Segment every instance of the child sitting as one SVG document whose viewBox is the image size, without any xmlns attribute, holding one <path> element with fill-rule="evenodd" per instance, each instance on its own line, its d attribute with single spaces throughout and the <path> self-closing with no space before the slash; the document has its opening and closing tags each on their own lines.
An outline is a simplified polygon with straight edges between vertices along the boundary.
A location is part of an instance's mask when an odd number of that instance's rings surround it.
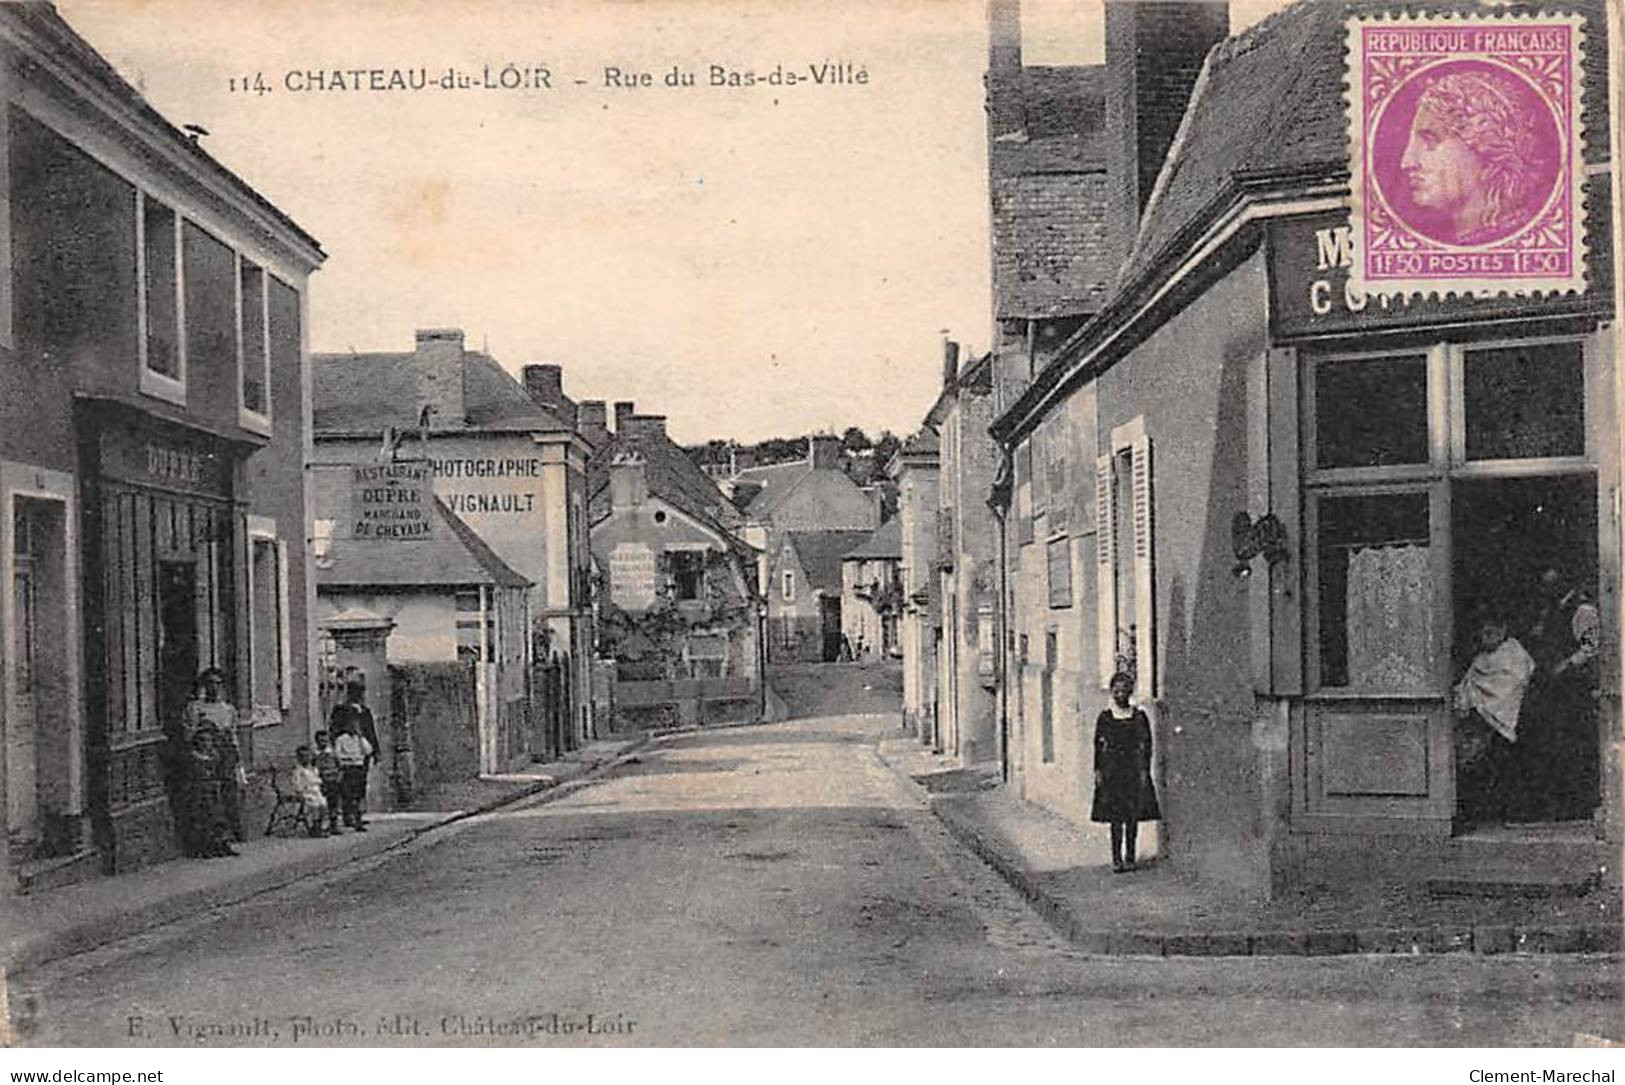
<svg viewBox="0 0 1625 1085">
<path fill-rule="evenodd" d="M 320 787 L 325 803 L 328 835 L 337 835 L 341 798 L 340 792 L 342 775 L 340 766 L 327 731 L 317 731 L 314 736 L 316 747 L 314 763 L 320 782 Z"/>
<path fill-rule="evenodd" d="M 308 823 L 309 834 L 314 837 L 327 835 L 330 812 L 314 754 L 310 747 L 301 745 L 295 752 L 296 766 L 292 773 L 292 785 L 295 792 L 302 799 Z"/>
</svg>

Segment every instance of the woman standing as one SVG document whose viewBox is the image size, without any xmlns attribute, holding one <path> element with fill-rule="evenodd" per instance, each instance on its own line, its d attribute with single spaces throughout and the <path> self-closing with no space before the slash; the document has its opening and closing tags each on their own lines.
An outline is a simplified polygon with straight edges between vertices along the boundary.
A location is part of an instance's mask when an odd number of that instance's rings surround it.
<svg viewBox="0 0 1625 1085">
<path fill-rule="evenodd" d="M 1110 823 L 1113 873 L 1135 869 L 1138 823 L 1160 819 L 1160 811 L 1151 776 L 1152 735 L 1149 720 L 1143 709 L 1130 703 L 1134 685 L 1133 677 L 1119 671 L 1110 681 L 1111 702 L 1096 720 L 1094 740 L 1094 792 L 1091 815 L 1093 821 Z"/>
<path fill-rule="evenodd" d="M 244 776 L 237 739 L 237 715 L 234 708 L 224 697 L 225 674 L 217 668 L 208 668 L 199 674 L 192 699 L 187 705 L 183 715 L 183 734 L 188 750 L 196 749 L 199 734 L 203 735 L 212 755 L 212 781 L 194 780 L 194 786 L 212 787 L 217 797 L 219 812 L 229 838 L 241 843 L 245 838 L 241 814 L 241 787 Z M 195 839 L 207 847 L 214 847 L 207 826 L 194 825 Z M 234 854 L 227 844 L 224 853 Z"/>
</svg>

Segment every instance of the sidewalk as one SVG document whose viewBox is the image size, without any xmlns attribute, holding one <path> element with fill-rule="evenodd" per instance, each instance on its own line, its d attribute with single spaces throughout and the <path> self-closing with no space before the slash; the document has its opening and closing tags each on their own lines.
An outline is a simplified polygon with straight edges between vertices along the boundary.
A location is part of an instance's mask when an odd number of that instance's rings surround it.
<svg viewBox="0 0 1625 1085">
<path fill-rule="evenodd" d="M 1435 899 L 1422 887 L 1372 886 L 1356 892 L 1305 892 L 1285 899 L 1263 900 L 1226 894 L 1182 876 L 1167 864 L 1154 858 L 1130 874 L 1112 874 L 1105 826 L 1081 826 L 1007 792 L 925 750 L 913 738 L 900 734 L 880 742 L 880 758 L 918 787 L 947 829 L 1023 894 L 1052 925 L 1085 952 L 1113 955 L 1198 956 L 1477 953 L 1619 952 L 1622 930 L 1619 900 L 1601 889 L 1580 897 L 1481 899 Z"/>
<path fill-rule="evenodd" d="M 454 807 L 369 815 L 367 833 L 347 831 L 336 837 L 254 837 L 238 847 L 239 857 L 214 860 L 176 859 L 133 872 L 7 899 L 0 920 L 0 976 L 76 954 L 211 909 L 225 906 L 402 846 L 434 829 L 587 776 L 606 767 L 648 740 L 641 735 L 590 743 L 558 761 L 533 765 L 533 772 L 468 782 L 467 786 L 439 789 L 435 797 L 461 801 Z"/>
</svg>

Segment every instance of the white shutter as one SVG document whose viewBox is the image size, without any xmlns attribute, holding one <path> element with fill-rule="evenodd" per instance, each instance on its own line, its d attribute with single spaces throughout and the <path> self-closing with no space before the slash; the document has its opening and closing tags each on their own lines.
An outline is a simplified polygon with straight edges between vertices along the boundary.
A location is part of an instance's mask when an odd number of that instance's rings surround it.
<svg viewBox="0 0 1625 1085">
<path fill-rule="evenodd" d="M 291 646 L 289 604 L 289 581 L 287 543 L 279 538 L 275 543 L 277 586 L 276 584 L 279 687 L 279 707 L 285 710 L 293 705 L 293 680 L 291 662 Z"/>
<path fill-rule="evenodd" d="M 1156 690 L 1155 679 L 1153 573 L 1153 524 L 1152 481 L 1149 438 L 1141 433 L 1131 444 L 1133 519 L 1133 562 L 1136 638 L 1137 699 L 1148 701 L 1155 697 Z"/>
<path fill-rule="evenodd" d="M 1112 513 L 1112 456 L 1097 456 L 1096 465 L 1096 525 L 1097 581 L 1096 605 L 1097 615 L 1097 650 L 1100 686 L 1107 687 L 1116 665 L 1116 612 L 1114 536 L 1114 519 Z"/>
</svg>

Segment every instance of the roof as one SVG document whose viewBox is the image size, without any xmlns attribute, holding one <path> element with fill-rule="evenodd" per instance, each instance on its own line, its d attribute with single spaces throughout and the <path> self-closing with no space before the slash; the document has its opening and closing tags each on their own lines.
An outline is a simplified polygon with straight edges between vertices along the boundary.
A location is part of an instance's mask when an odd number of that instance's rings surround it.
<svg viewBox="0 0 1625 1085">
<path fill-rule="evenodd" d="M 737 503 L 753 517 L 762 518 L 770 500 L 769 495 L 784 493 L 812 469 L 807 458 L 781 463 L 757 466 L 740 470 L 737 477 L 737 482 L 748 484 L 754 488 L 747 498 Z M 762 502 L 761 509 L 755 507 L 758 501 Z"/>
<path fill-rule="evenodd" d="M 319 435 L 374 434 L 384 427 L 409 428 L 417 426 L 419 409 L 414 352 L 384 353 L 312 354 L 314 426 Z M 462 358 L 466 419 L 434 419 L 433 432 L 464 430 L 515 430 L 527 432 L 570 432 L 570 427 L 535 403 L 515 377 L 484 352 L 465 351 Z"/>
<path fill-rule="evenodd" d="M 421 541 L 384 543 L 363 542 L 341 537 L 334 538 L 329 562 L 317 566 L 317 581 L 320 586 L 452 587 L 484 584 L 521 588 L 528 588 L 534 583 L 514 570 L 484 543 L 478 535 L 436 496 L 434 506 L 440 517 L 440 528 Z"/>
<path fill-rule="evenodd" d="M 812 587 L 839 595 L 842 589 L 841 562 L 844 555 L 873 533 L 868 531 L 817 531 L 813 532 L 787 532 L 785 538 L 793 546 Z"/>
<path fill-rule="evenodd" d="M 663 432 L 635 431 L 616 435 L 593 454 L 588 464 L 589 522 L 596 523 L 609 514 L 611 508 L 610 485 L 611 468 L 617 457 L 634 452 L 643 459 L 649 493 L 699 521 L 731 542 L 737 542 L 731 528 L 738 518 L 737 512 L 709 475 Z"/>
<path fill-rule="evenodd" d="M 326 257 L 319 242 L 272 202 L 206 151 L 198 141 L 186 135 L 149 104 L 139 91 L 120 75 L 114 67 L 62 17 L 52 3 L 0 4 L 0 15 L 48 38 L 60 50 L 52 50 L 53 59 L 68 53 L 83 73 L 132 107 L 147 121 L 157 127 L 171 147 L 183 156 L 194 160 L 208 172 L 213 174 L 310 250 L 318 263 Z"/>
<path fill-rule="evenodd" d="M 1350 6 L 1341 0 L 1302 0 L 1215 47 L 1210 53 L 1144 216 L 1120 285 L 1126 287 L 1165 258 L 1196 220 L 1207 218 L 1234 199 L 1236 184 L 1249 180 L 1348 173 L 1347 123 L 1343 97 L 1345 22 Z"/>
<path fill-rule="evenodd" d="M 845 554 L 843 560 L 850 561 L 891 560 L 901 560 L 901 522 L 899 517 L 895 516 L 871 534 L 859 545 Z"/>
<path fill-rule="evenodd" d="M 804 495 L 819 507 L 827 499 L 847 496 L 847 491 L 860 495 L 864 492 L 845 472 L 837 468 L 806 469 L 800 477 L 768 488 L 751 501 L 746 512 L 751 519 L 771 521 L 775 513 L 785 505 L 793 495 Z"/>
</svg>

